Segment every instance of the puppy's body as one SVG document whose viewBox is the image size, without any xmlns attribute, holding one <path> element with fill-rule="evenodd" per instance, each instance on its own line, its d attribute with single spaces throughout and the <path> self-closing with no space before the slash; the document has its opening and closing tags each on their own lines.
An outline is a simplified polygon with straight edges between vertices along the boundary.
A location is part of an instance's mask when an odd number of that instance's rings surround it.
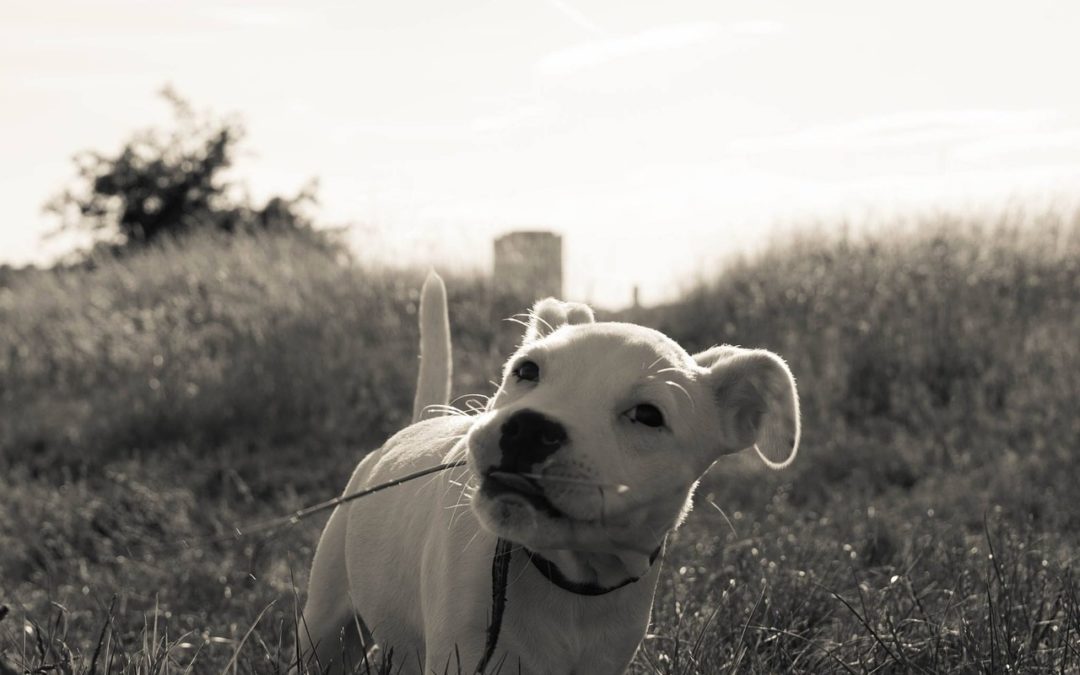
<svg viewBox="0 0 1080 675">
<path fill-rule="evenodd" d="M 794 456 L 799 434 L 797 400 L 792 377 L 780 358 L 767 352 L 718 347 L 693 357 L 662 333 L 631 324 L 594 323 L 589 308 L 549 300 L 538 304 L 521 348 L 508 362 L 501 387 L 482 415 L 434 418 L 409 426 L 360 463 L 347 488 L 346 495 L 443 463 L 467 460 L 467 467 L 442 472 L 340 506 L 331 517 L 317 549 L 305 612 L 305 654 L 317 656 L 321 668 L 358 663 L 373 639 L 403 672 L 473 672 L 484 653 L 492 608 L 492 558 L 498 536 L 516 544 L 510 563 L 507 604 L 489 671 L 560 674 L 624 672 L 646 630 L 660 564 L 654 560 L 667 535 L 687 513 L 695 483 L 719 455 L 753 446 L 770 466 L 785 466 Z M 548 562 L 544 574 L 529 556 Z"/>
<path fill-rule="evenodd" d="M 404 673 L 442 671 L 448 661 L 455 674 L 459 657 L 463 673 L 471 673 L 483 654 L 492 606 L 491 573 L 496 537 L 479 526 L 458 483 L 460 470 L 429 479 L 425 478 L 372 495 L 334 513 L 319 544 L 311 579 L 338 580 L 336 584 L 312 585 L 304 615 L 322 665 L 342 662 L 341 628 L 350 628 L 354 612 L 360 615 L 384 651 L 393 648 L 393 665 L 404 665 Z M 525 552 L 517 551 L 511 556 L 506 608 L 492 664 L 504 663 L 505 672 L 544 673 L 623 673 L 646 629 L 658 564 L 640 581 L 601 597 L 579 596 L 554 586 L 529 561 Z M 431 419 L 406 428 L 360 464 L 345 490 L 347 494 L 461 457 L 461 436 L 467 432 L 473 420 L 457 416 Z M 346 630 L 345 647 L 353 664 L 361 658 L 354 631 Z"/>
</svg>

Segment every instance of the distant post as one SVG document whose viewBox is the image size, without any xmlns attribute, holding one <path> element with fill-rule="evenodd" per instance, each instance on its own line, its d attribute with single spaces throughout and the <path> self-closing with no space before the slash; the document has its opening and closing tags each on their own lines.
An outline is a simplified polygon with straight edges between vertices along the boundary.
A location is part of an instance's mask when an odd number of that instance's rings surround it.
<svg viewBox="0 0 1080 675">
<path fill-rule="evenodd" d="M 494 273 L 492 283 L 494 321 L 498 322 L 494 349 L 505 359 L 519 343 L 524 329 L 518 324 L 504 320 L 509 317 L 527 312 L 537 300 L 550 296 L 563 299 L 562 240 L 561 235 L 545 231 L 517 231 L 498 237 L 494 243 Z M 526 321 L 527 317 L 517 317 Z"/>
</svg>

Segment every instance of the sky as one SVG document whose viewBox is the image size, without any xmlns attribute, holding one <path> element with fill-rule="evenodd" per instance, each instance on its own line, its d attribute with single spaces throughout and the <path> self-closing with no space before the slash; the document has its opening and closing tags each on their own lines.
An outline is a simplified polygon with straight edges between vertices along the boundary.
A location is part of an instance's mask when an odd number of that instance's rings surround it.
<svg viewBox="0 0 1080 675">
<path fill-rule="evenodd" d="M 362 260 L 454 268 L 491 266 L 491 239 L 513 229 L 550 229 L 564 235 L 567 297 L 612 306 L 626 304 L 635 285 L 646 303 L 665 299 L 693 280 L 718 271 L 725 259 L 782 238 L 806 223 L 888 222 L 890 214 L 1070 200 L 1080 192 L 1079 2 L 798 0 L 633 2 L 622 0 L 406 0 L 383 2 L 34 1 L 4 0 L 0 16 L 0 263 L 46 262 L 76 244 L 71 236 L 45 237 L 56 226 L 41 206 L 76 175 L 71 159 L 78 150 L 116 151 L 136 129 L 169 124 L 169 110 L 158 92 L 168 84 L 202 110 L 241 117 L 248 132 L 234 176 L 250 183 L 254 197 L 295 193 L 312 178 L 319 179 L 319 223 L 348 226 L 348 238 Z"/>
</svg>

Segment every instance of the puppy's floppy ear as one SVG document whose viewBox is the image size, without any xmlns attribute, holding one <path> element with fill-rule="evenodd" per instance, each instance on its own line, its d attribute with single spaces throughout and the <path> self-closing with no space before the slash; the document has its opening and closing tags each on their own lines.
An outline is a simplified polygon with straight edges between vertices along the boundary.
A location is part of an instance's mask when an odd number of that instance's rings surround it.
<svg viewBox="0 0 1080 675">
<path fill-rule="evenodd" d="M 784 468 L 794 460 L 798 450 L 800 435 L 799 402 L 794 378 L 784 361 L 777 355 L 767 350 L 720 346 L 695 355 L 695 362 L 708 370 L 702 382 L 711 390 L 718 417 L 722 444 L 728 450 L 734 451 L 753 446 L 766 465 L 774 469 Z"/>
<path fill-rule="evenodd" d="M 710 368 L 716 364 L 719 360 L 733 356 L 741 351 L 745 351 L 740 348 L 729 345 L 722 345 L 720 346 L 715 346 L 705 351 L 696 354 L 692 357 L 697 364 L 704 368 Z"/>
<path fill-rule="evenodd" d="M 584 304 L 563 302 L 550 297 L 537 302 L 530 313 L 530 320 L 522 343 L 528 343 L 546 336 L 553 332 L 561 326 L 569 324 L 582 324 L 594 322 L 594 316 L 591 308 Z"/>
</svg>

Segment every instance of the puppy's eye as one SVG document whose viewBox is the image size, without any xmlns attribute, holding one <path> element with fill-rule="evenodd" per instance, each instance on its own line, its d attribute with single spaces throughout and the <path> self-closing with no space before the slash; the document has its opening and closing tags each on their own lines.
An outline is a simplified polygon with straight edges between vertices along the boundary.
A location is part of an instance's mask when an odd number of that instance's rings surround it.
<svg viewBox="0 0 1080 675">
<path fill-rule="evenodd" d="M 534 382 L 539 380 L 540 370 L 538 365 L 532 361 L 522 361 L 512 372 L 519 380 L 530 381 Z"/>
<path fill-rule="evenodd" d="M 643 424 L 650 427 L 660 427 L 664 425 L 664 419 L 660 410 L 656 407 L 650 404 L 638 404 L 628 412 L 630 418 L 633 422 Z"/>
</svg>

